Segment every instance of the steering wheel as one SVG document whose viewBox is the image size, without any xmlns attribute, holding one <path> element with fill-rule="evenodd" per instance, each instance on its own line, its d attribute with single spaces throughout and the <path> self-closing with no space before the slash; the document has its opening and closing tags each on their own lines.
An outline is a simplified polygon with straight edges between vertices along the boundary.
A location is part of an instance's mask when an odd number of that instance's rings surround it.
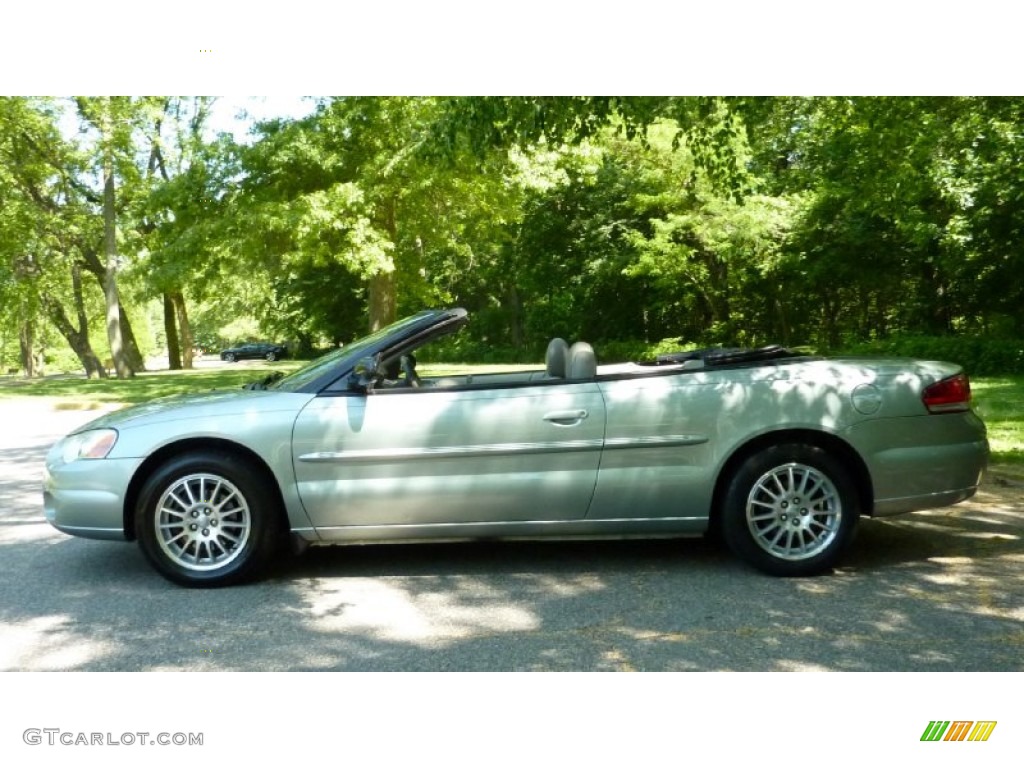
<svg viewBox="0 0 1024 768">
<path fill-rule="evenodd" d="M 405 376 L 406 386 L 413 387 L 420 387 L 421 383 L 420 378 L 416 372 L 416 358 L 411 354 L 401 356 L 400 361 L 401 369 Z"/>
</svg>

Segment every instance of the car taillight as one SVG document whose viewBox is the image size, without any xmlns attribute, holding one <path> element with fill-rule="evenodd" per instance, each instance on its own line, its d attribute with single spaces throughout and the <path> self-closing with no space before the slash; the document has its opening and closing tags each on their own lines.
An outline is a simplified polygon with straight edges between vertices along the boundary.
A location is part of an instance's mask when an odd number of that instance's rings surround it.
<svg viewBox="0 0 1024 768">
<path fill-rule="evenodd" d="M 943 379 L 925 388 L 922 395 L 922 400 L 929 412 L 935 414 L 966 411 L 969 407 L 971 396 L 969 377 L 964 372 L 956 375 Z"/>
</svg>

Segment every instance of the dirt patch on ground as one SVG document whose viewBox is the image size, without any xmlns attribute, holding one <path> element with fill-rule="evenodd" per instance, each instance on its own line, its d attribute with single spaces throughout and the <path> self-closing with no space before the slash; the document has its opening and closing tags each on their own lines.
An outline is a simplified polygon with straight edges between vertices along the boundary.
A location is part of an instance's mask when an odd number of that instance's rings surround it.
<svg viewBox="0 0 1024 768">
<path fill-rule="evenodd" d="M 976 504 L 997 503 L 1024 511 L 1024 465 L 1002 464 L 992 465 L 988 470 L 977 495 L 967 503 Z"/>
</svg>

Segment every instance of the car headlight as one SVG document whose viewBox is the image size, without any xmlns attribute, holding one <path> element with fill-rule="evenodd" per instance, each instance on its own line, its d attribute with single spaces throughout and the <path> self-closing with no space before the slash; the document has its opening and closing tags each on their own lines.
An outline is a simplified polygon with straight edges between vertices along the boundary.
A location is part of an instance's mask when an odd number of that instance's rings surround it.
<svg viewBox="0 0 1024 768">
<path fill-rule="evenodd" d="M 118 438 L 118 433 L 112 429 L 98 429 L 84 432 L 66 438 L 62 448 L 62 458 L 65 463 L 70 463 L 80 459 L 104 459 L 113 448 Z"/>
</svg>

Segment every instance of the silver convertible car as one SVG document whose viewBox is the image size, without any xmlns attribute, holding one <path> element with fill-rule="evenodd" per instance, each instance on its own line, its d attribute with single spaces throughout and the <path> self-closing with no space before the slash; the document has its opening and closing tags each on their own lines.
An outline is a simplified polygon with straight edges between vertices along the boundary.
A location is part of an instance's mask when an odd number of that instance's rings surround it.
<svg viewBox="0 0 1024 768">
<path fill-rule="evenodd" d="M 953 504 L 974 494 L 989 456 L 985 427 L 970 407 L 970 381 L 957 364 L 897 359 L 826 359 L 798 355 L 778 347 L 750 350 L 708 350 L 668 355 L 646 363 L 598 365 L 592 346 L 555 339 L 549 344 L 545 369 L 432 377 L 417 371 L 417 359 L 429 359 L 431 344 L 467 323 L 465 309 L 423 311 L 327 355 L 290 375 L 240 389 L 160 400 L 103 416 L 56 443 L 48 455 L 44 483 L 45 517 L 62 532 L 99 539 L 136 540 L 155 568 L 172 581 L 189 586 L 219 586 L 255 577 L 289 537 L 299 544 L 526 537 L 717 535 L 745 562 L 772 575 L 811 575 L 835 566 L 861 515 L 884 516 Z"/>
</svg>

